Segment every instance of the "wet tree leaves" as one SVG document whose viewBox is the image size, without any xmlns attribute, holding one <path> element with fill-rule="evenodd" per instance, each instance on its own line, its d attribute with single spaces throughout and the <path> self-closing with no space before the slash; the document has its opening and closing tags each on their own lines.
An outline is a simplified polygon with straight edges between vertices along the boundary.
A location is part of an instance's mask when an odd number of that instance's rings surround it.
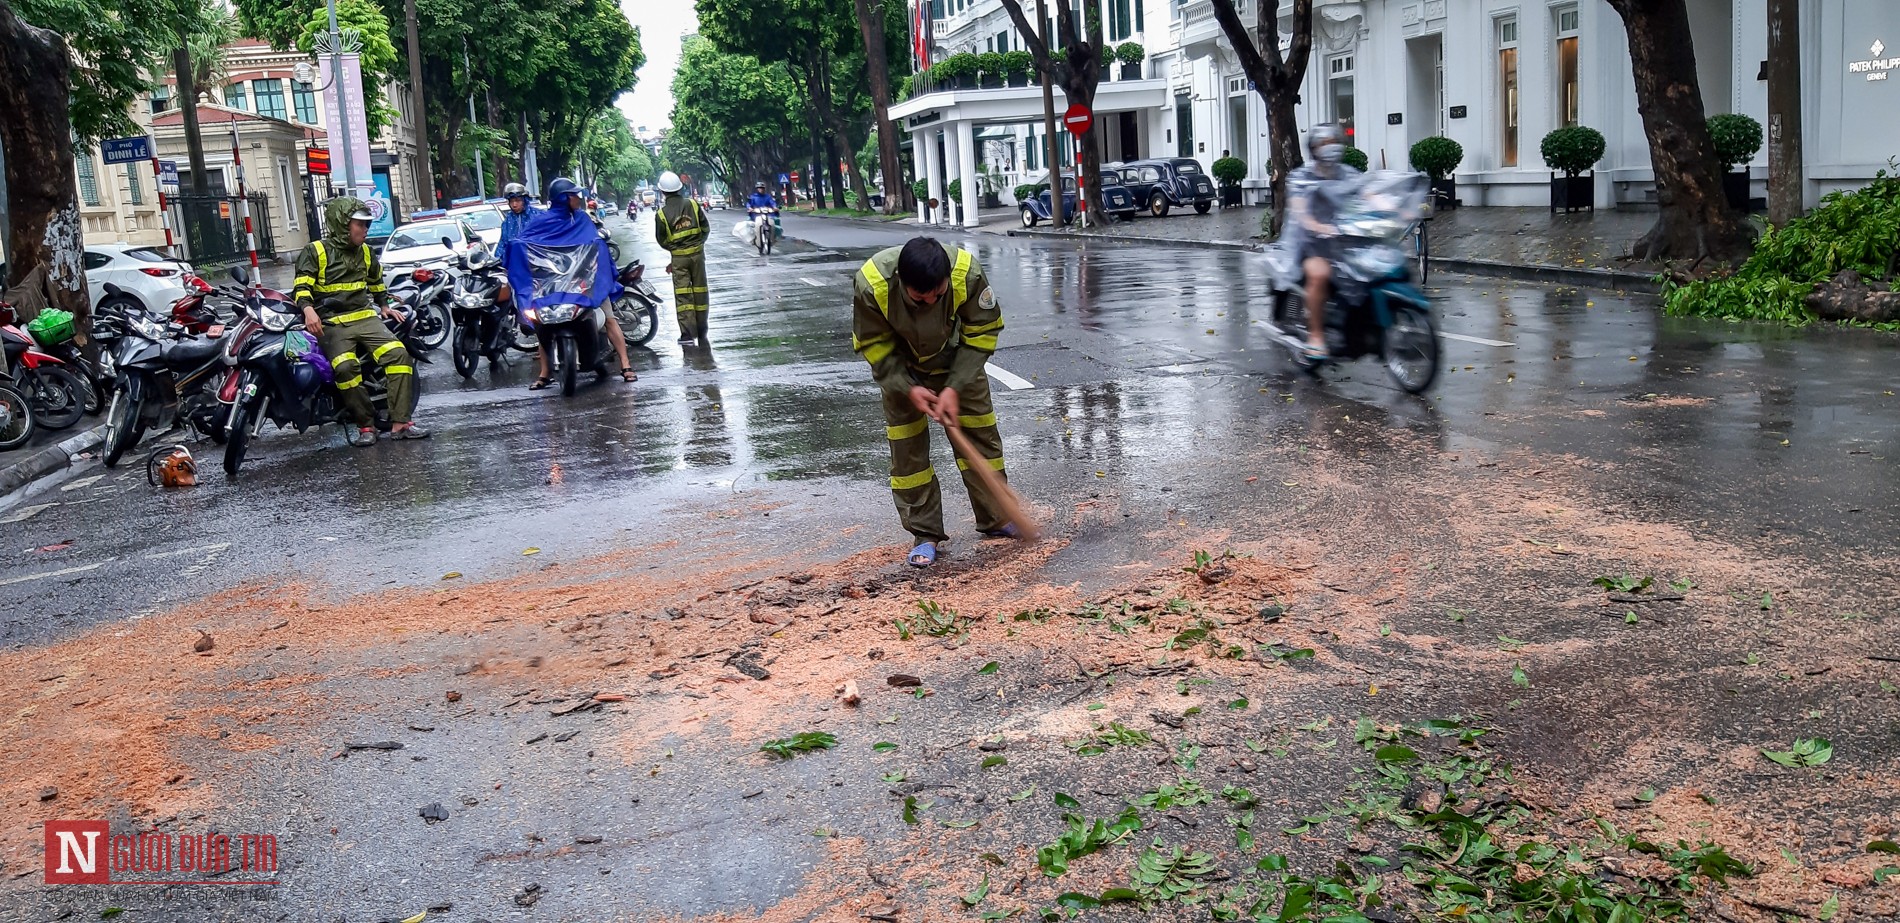
<svg viewBox="0 0 1900 923">
<path fill-rule="evenodd" d="M 1784 751 L 1761 750 L 1763 756 L 1780 765 L 1790 767 L 1814 767 L 1828 762 L 1832 755 L 1831 742 L 1824 738 L 1797 739 L 1790 750 Z"/>
<path fill-rule="evenodd" d="M 780 760 L 788 760 L 801 753 L 830 748 L 837 744 L 836 736 L 828 732 L 803 732 L 790 737 L 770 740 L 760 746 L 760 751 Z"/>
</svg>

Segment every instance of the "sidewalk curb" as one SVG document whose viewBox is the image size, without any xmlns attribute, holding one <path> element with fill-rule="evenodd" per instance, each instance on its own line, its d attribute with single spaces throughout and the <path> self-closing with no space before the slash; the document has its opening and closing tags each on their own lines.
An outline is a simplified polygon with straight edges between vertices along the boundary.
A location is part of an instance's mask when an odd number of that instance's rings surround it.
<svg viewBox="0 0 1900 923">
<path fill-rule="evenodd" d="M 1550 282 L 1600 289 L 1611 289 L 1649 294 L 1661 294 L 1662 285 L 1649 275 L 1615 270 L 1595 269 L 1575 269 L 1540 265 L 1507 263 L 1502 261 L 1431 256 L 1429 260 L 1434 268 L 1461 273 L 1509 278 L 1523 281 Z"/>
<path fill-rule="evenodd" d="M 1123 242 L 1197 249 L 1209 248 L 1258 252 L 1264 250 L 1264 245 L 1234 240 L 1190 240 L 1162 237 L 1102 234 L 1061 230 L 1039 230 L 1011 229 L 1003 233 L 1012 237 L 1052 237 L 1107 242 Z"/>
<path fill-rule="evenodd" d="M 4 497 L 44 476 L 63 470 L 71 465 L 75 455 L 98 447 L 104 443 L 107 425 L 100 424 L 54 445 L 47 446 L 0 471 L 0 497 Z"/>
</svg>

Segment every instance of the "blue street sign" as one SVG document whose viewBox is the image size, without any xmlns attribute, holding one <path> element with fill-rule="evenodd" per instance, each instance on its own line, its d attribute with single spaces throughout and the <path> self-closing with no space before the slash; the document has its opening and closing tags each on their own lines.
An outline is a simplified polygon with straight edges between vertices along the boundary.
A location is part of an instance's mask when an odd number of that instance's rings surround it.
<svg viewBox="0 0 1900 923">
<path fill-rule="evenodd" d="M 117 164 L 151 159 L 151 143 L 148 136 L 102 140 L 101 146 L 104 162 L 108 164 Z"/>
<path fill-rule="evenodd" d="M 165 184 L 176 186 L 179 185 L 179 178 L 177 164 L 175 160 L 159 160 L 159 182 Z"/>
<path fill-rule="evenodd" d="M 788 174 L 782 172 L 778 174 L 778 182 L 781 186 L 790 185 L 790 178 Z"/>
</svg>

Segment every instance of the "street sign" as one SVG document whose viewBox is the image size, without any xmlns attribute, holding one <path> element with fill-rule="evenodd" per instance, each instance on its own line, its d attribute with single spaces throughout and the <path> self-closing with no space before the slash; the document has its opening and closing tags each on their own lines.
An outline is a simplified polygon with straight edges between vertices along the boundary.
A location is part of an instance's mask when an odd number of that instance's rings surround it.
<svg viewBox="0 0 1900 923">
<path fill-rule="evenodd" d="M 159 170 L 158 180 L 162 183 L 175 186 L 179 185 L 179 177 L 176 161 L 170 160 L 158 160 Z"/>
<path fill-rule="evenodd" d="M 1062 120 L 1067 130 L 1078 137 L 1087 132 L 1092 125 L 1093 117 L 1091 109 L 1079 103 L 1070 106 L 1063 115 Z"/>
<path fill-rule="evenodd" d="M 313 147 L 306 150 L 306 160 L 307 172 L 312 175 L 322 175 L 326 176 L 331 174 L 330 151 L 326 148 Z"/>
<path fill-rule="evenodd" d="M 790 174 L 791 181 L 795 183 L 800 181 L 801 177 L 799 171 L 792 171 Z"/>
<path fill-rule="evenodd" d="M 231 203 L 227 200 L 221 200 L 219 203 L 219 215 L 220 219 L 229 219 L 231 216 Z"/>
<path fill-rule="evenodd" d="M 778 184 L 782 186 L 789 185 L 793 178 L 786 173 L 782 172 L 778 174 Z"/>
<path fill-rule="evenodd" d="M 104 162 L 108 164 L 118 164 L 151 159 L 151 142 L 148 136 L 138 136 L 125 138 L 103 140 L 100 144 Z"/>
</svg>

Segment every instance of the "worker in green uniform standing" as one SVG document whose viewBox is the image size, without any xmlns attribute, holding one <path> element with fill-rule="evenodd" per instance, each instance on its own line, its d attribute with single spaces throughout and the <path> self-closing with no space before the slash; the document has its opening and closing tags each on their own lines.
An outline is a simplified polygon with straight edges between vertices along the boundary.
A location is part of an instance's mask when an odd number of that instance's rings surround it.
<svg viewBox="0 0 1900 923">
<path fill-rule="evenodd" d="M 656 184 L 664 195 L 664 201 L 656 212 L 656 241 L 672 255 L 669 270 L 672 276 L 680 336 L 679 341 L 685 343 L 697 340 L 703 345 L 707 343 L 707 321 L 709 298 L 703 246 L 710 232 L 704 211 L 689 197 L 682 194 L 683 182 L 675 172 L 663 172 Z"/>
<path fill-rule="evenodd" d="M 907 561 L 915 567 L 929 567 L 937 558 L 937 545 L 946 540 L 940 487 L 930 461 L 929 421 L 962 428 L 993 471 L 1005 472 L 1002 446 L 985 366 L 996 347 L 1003 320 L 993 292 L 970 252 L 920 235 L 899 248 L 884 249 L 865 263 L 855 278 L 853 347 L 869 364 L 880 388 L 891 453 L 890 485 L 902 524 L 916 539 Z M 971 499 L 978 530 L 989 537 L 1014 537 L 1016 527 L 1005 519 L 997 500 L 959 457 L 958 464 Z"/>
<path fill-rule="evenodd" d="M 362 362 L 376 362 L 384 371 L 392 439 L 426 439 L 431 433 L 411 421 L 415 402 L 413 361 L 406 350 L 383 323 L 383 317 L 400 318 L 398 310 L 389 307 L 380 264 L 366 242 L 372 216 L 363 200 L 342 196 L 324 204 L 325 235 L 303 247 L 295 262 L 293 296 L 304 317 L 305 326 L 330 361 L 345 410 L 357 427 L 348 440 L 355 446 L 373 445 L 377 437 L 372 405 L 362 388 Z"/>
</svg>

